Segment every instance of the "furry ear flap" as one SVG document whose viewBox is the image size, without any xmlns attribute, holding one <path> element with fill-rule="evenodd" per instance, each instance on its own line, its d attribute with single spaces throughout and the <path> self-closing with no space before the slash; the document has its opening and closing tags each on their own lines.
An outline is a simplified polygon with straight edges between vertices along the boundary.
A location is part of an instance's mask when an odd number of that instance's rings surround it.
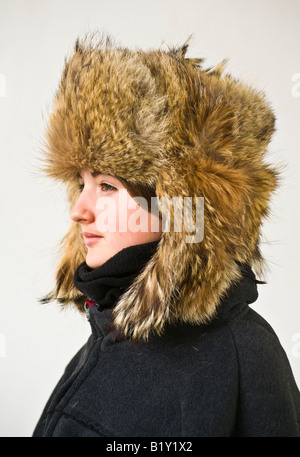
<svg viewBox="0 0 300 457">
<path fill-rule="evenodd" d="M 177 175 L 176 189 L 181 188 L 184 196 L 199 197 L 204 197 L 204 231 L 203 238 L 200 243 L 185 243 L 183 237 L 177 235 L 177 247 L 180 251 L 180 256 L 187 269 L 176 278 L 177 287 L 180 291 L 180 296 L 172 312 L 179 319 L 194 323 L 200 323 L 208 320 L 213 316 L 220 301 L 233 282 L 237 281 L 240 277 L 240 271 L 237 262 L 252 264 L 259 275 L 264 271 L 263 259 L 259 249 L 260 225 L 263 218 L 267 216 L 269 200 L 278 183 L 278 172 L 273 168 L 267 165 L 262 165 L 258 168 L 250 165 L 239 168 L 229 168 L 224 164 L 200 158 L 194 149 L 193 156 L 187 161 L 183 161 L 175 167 L 180 167 L 184 179 L 180 182 Z M 162 187 L 161 193 L 169 190 L 173 191 L 172 182 L 175 178 L 169 170 L 161 179 Z M 169 261 L 170 271 L 175 270 Z M 196 220 L 195 211 L 193 211 L 193 219 Z"/>
<path fill-rule="evenodd" d="M 118 336 L 147 339 L 152 331 L 161 333 L 166 322 L 184 321 L 195 324 L 204 323 L 212 318 L 220 301 L 231 285 L 241 277 L 240 269 L 237 262 L 248 262 L 262 268 L 262 259 L 259 253 L 259 225 L 263 216 L 265 216 L 270 195 L 276 185 L 277 177 L 273 169 L 265 166 L 257 170 L 253 168 L 229 169 L 225 165 L 194 156 L 188 161 L 177 162 L 174 168 L 163 169 L 157 183 L 157 194 L 162 215 L 168 213 L 170 217 L 170 232 L 164 232 L 156 253 L 118 303 L 113 312 L 115 328 Z M 182 223 L 182 231 L 175 232 L 173 224 L 176 213 L 185 196 L 193 199 L 192 212 L 189 216 L 194 222 L 203 223 L 197 219 L 196 197 L 204 197 L 204 234 L 200 242 L 186 242 L 190 232 Z M 176 171 L 179 167 L 182 172 L 180 178 Z"/>
<path fill-rule="evenodd" d="M 176 280 L 180 295 L 176 305 L 172 311 L 176 318 L 194 323 L 203 323 L 212 317 L 222 295 L 229 287 L 231 282 L 239 278 L 239 271 L 235 260 L 242 260 L 245 249 L 244 245 L 238 253 L 238 245 L 243 234 L 243 229 L 240 224 L 240 218 L 246 207 L 251 186 L 246 181 L 242 171 L 229 169 L 224 165 L 200 158 L 194 149 L 185 152 L 190 157 L 188 161 L 183 160 L 175 165 L 182 170 L 181 179 L 176 176 L 176 190 L 181 190 L 182 197 L 189 197 L 193 198 L 192 213 L 193 222 L 197 224 L 196 203 L 196 198 L 202 197 L 204 201 L 204 221 L 197 221 L 203 224 L 203 239 L 199 242 L 186 243 L 187 232 L 186 227 L 182 233 L 172 235 L 177 241 L 175 250 L 179 248 L 181 261 L 185 266 L 185 271 L 181 271 Z M 171 185 L 175 178 L 169 170 L 161 177 L 161 193 L 167 192 L 172 199 L 176 191 Z M 168 262 L 172 271 L 176 269 Z"/>
</svg>

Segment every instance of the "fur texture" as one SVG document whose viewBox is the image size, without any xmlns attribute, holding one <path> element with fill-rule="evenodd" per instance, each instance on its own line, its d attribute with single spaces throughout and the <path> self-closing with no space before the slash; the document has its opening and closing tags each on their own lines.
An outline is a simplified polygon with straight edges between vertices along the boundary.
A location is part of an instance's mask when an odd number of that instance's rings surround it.
<svg viewBox="0 0 300 457">
<path fill-rule="evenodd" d="M 264 154 L 274 131 L 274 115 L 263 94 L 224 74 L 223 63 L 213 70 L 203 70 L 201 60 L 185 58 L 187 44 L 178 49 L 144 51 L 125 49 L 104 38 L 97 42 L 91 37 L 87 36 L 77 41 L 72 55 L 67 59 L 45 134 L 43 151 L 47 175 L 67 183 L 70 205 L 74 204 L 78 196 L 77 185 L 77 172 L 84 168 L 120 177 L 130 182 L 155 186 L 157 197 L 204 197 L 204 239 L 199 243 L 186 243 L 186 230 L 164 232 L 156 252 L 127 292 L 121 297 L 114 310 L 114 326 L 118 336 L 147 339 L 152 331 L 161 334 L 166 322 L 184 321 L 192 323 L 208 322 L 231 284 L 240 278 L 238 262 L 250 264 L 259 275 L 262 271 L 263 261 L 259 246 L 263 218 L 267 216 L 270 197 L 278 182 L 278 169 L 264 162 Z M 78 265 L 85 260 L 86 249 L 77 223 L 72 224 L 62 243 L 62 256 L 56 273 L 56 289 L 48 296 L 65 304 L 75 303 L 82 311 L 85 298 L 73 286 L 73 274 Z M 160 210 L 163 214 L 168 208 L 161 204 Z"/>
</svg>

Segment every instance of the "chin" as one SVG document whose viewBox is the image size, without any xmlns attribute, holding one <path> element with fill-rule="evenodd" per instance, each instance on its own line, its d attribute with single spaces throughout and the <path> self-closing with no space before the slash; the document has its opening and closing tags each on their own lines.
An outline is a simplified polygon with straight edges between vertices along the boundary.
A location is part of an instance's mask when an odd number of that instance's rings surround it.
<svg viewBox="0 0 300 457">
<path fill-rule="evenodd" d="M 105 264 L 106 259 L 101 259 L 100 260 L 99 255 L 96 259 L 94 255 L 92 256 L 87 255 L 86 259 L 86 263 L 89 267 L 94 269 L 95 268 L 100 267 L 104 262 Z"/>
</svg>

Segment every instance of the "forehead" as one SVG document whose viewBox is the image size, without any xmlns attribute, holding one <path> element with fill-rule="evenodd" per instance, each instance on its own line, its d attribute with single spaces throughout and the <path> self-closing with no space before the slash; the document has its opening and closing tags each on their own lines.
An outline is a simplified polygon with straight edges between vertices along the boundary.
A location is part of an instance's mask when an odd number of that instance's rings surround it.
<svg viewBox="0 0 300 457">
<path fill-rule="evenodd" d="M 108 180 L 123 187 L 123 185 L 121 181 L 117 178 L 114 176 L 106 174 L 104 174 L 98 171 L 91 171 L 87 169 L 83 169 L 83 170 L 78 171 L 77 176 L 78 179 L 82 179 L 91 177 L 94 178 L 98 178 L 102 180 Z"/>
</svg>

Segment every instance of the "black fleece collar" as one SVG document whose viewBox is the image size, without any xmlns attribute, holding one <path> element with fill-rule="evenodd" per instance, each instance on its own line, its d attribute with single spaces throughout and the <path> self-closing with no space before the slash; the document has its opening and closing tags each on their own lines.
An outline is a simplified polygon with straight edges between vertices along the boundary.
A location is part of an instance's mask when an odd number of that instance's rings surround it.
<svg viewBox="0 0 300 457">
<path fill-rule="evenodd" d="M 76 270 L 74 276 L 74 284 L 78 290 L 88 297 L 91 301 L 95 302 L 99 310 L 113 307 L 117 302 L 119 298 L 129 287 L 133 281 L 153 255 L 159 242 L 158 240 L 153 242 L 131 246 L 124 249 L 117 253 L 101 266 L 94 269 L 90 268 L 84 261 Z"/>
</svg>

